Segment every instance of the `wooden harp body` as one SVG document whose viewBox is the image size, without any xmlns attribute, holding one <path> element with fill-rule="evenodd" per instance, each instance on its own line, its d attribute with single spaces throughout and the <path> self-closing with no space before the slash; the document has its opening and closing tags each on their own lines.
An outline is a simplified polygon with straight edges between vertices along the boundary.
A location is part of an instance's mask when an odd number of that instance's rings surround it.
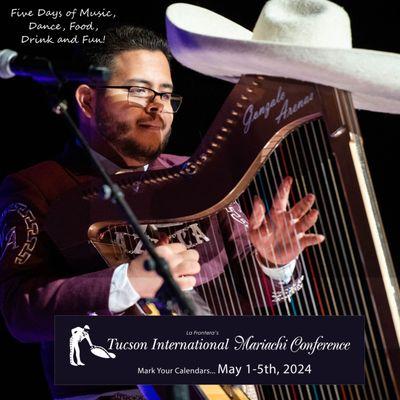
<svg viewBox="0 0 400 400">
<path fill-rule="evenodd" d="M 290 201 L 295 202 L 308 193 L 314 193 L 320 216 L 316 229 L 327 237 L 323 244 L 305 250 L 296 262 L 302 267 L 301 286 L 289 293 L 276 294 L 274 304 L 262 304 L 255 297 L 254 292 L 262 292 L 263 286 L 255 281 L 248 288 L 249 300 L 239 300 L 242 313 L 298 315 L 365 315 L 365 386 L 342 385 L 272 386 L 264 389 L 268 399 L 384 399 L 399 398 L 400 355 L 399 286 L 389 252 L 363 149 L 362 139 L 349 93 L 328 87 L 296 81 L 249 75 L 242 77 L 226 101 L 194 155 L 184 164 L 164 170 L 118 175 L 114 178 L 123 188 L 126 198 L 142 224 L 146 225 L 150 236 L 153 224 L 169 232 L 171 238 L 178 238 L 174 225 L 183 224 L 187 227 L 195 221 L 205 221 L 214 218 L 236 200 L 245 212 L 251 208 L 251 194 L 258 194 L 268 205 L 282 178 L 290 174 L 294 179 Z M 48 217 L 48 231 L 63 253 L 72 260 L 84 256 L 88 237 L 110 266 L 115 266 L 135 256 L 134 236 L 118 209 L 100 198 L 101 182 L 95 181 L 67 194 L 53 205 Z M 213 282 L 226 294 L 230 279 L 224 277 L 202 285 L 197 291 L 216 313 L 231 314 L 238 309 L 207 299 L 218 292 Z M 67 207 L 77 211 L 74 219 L 61 219 Z"/>
</svg>

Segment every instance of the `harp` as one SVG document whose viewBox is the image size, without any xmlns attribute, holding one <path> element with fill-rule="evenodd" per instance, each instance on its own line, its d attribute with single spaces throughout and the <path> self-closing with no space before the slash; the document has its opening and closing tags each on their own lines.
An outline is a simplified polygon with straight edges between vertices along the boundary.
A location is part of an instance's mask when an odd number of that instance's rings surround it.
<svg viewBox="0 0 400 400">
<path fill-rule="evenodd" d="M 242 274 L 243 289 L 240 298 L 228 260 L 222 272 L 201 277 L 197 291 L 214 311 L 221 314 L 318 315 L 365 315 L 365 386 L 339 385 L 278 385 L 257 389 L 260 398 L 287 399 L 384 399 L 399 398 L 400 356 L 399 286 L 388 248 L 363 149 L 362 139 L 349 92 L 304 82 L 259 76 L 246 75 L 235 86 L 194 155 L 182 165 L 146 173 L 126 173 L 115 177 L 142 224 L 147 226 L 147 233 L 156 240 L 157 231 L 164 230 L 172 241 L 183 235 L 182 226 L 188 231 L 197 222 L 204 224 L 207 238 L 215 237 L 210 220 L 218 220 L 222 213 L 229 213 L 234 218 L 241 219 L 230 206 L 236 202 L 244 212 L 250 210 L 252 194 L 257 193 L 268 206 L 282 178 L 290 174 L 294 179 L 290 199 L 292 205 L 307 193 L 314 192 L 320 217 L 315 228 L 327 238 L 321 245 L 305 249 L 297 261 L 298 271 L 295 284 L 269 293 L 265 281 L 269 279 L 258 268 L 246 239 L 242 237 L 235 242 L 237 253 L 250 255 L 237 260 L 235 274 Z M 95 181 L 68 193 L 52 205 L 48 216 L 47 231 L 68 259 L 75 260 L 85 258 L 88 238 L 110 266 L 115 266 L 135 256 L 138 246 L 133 233 L 118 210 L 100 199 L 101 182 Z M 76 214 L 74 219 L 63 219 L 64 210 L 73 208 Z M 213 254 L 205 252 L 204 264 L 208 265 Z M 205 237 L 201 245 L 206 247 L 208 243 Z"/>
</svg>

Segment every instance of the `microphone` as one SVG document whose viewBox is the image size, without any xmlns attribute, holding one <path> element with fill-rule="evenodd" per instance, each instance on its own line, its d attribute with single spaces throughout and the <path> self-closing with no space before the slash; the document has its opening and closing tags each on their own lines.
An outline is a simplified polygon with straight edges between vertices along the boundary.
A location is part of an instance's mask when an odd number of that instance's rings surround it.
<svg viewBox="0 0 400 400">
<path fill-rule="evenodd" d="M 97 67 L 91 66 L 87 68 L 76 71 L 61 71 L 55 70 L 50 60 L 46 58 L 42 57 L 23 55 L 18 54 L 17 52 L 9 49 L 4 49 L 0 51 L 0 79 L 7 79 L 19 76 L 30 77 L 38 81 L 49 83 L 52 82 L 58 82 L 59 78 L 70 81 L 76 81 L 84 83 L 89 83 L 95 81 L 108 81 L 110 74 L 109 68 L 104 67 Z"/>
</svg>

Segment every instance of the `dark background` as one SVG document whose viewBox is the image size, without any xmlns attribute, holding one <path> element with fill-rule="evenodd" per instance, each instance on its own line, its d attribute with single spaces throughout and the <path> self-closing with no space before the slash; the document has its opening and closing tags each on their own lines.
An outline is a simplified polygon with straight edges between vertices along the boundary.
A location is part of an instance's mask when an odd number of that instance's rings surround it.
<svg viewBox="0 0 400 400">
<path fill-rule="evenodd" d="M 1 111 L 0 180 L 7 174 L 51 157 L 61 150 L 69 134 L 67 126 L 62 119 L 51 113 L 44 88 L 29 79 L 15 78 L 7 81 L 0 81 Z M 400 220 L 397 204 L 396 191 L 398 182 L 397 169 L 400 117 L 363 111 L 358 114 L 365 142 L 365 147 L 386 231 L 392 251 L 396 268 L 399 264 L 400 254 L 397 244 L 400 238 L 399 228 Z M 231 89 L 231 84 L 201 75 L 174 63 L 173 70 L 176 91 L 184 96 L 183 106 L 175 119 L 173 133 L 167 152 L 188 155 L 193 152 Z M 399 28 L 397 2 L 359 2 L 350 1 L 335 1 L 346 8 L 352 20 L 353 46 L 384 51 L 399 52 L 398 32 Z M 3 366 L 1 391 L 11 390 L 19 398 L 48 398 L 36 345 L 18 344 L 0 323 L 0 342 Z M 10 48 L 22 53 L 41 55 L 52 58 L 57 64 L 66 67 L 77 65 L 72 46 L 52 45 L 24 45 L 19 43 L 20 32 L 26 29 L 28 20 L 39 19 L 10 19 L 10 8 L 33 8 L 20 5 L 9 6 L 3 3 L 1 7 L 1 24 L 4 33 L 0 36 L 0 48 Z M 164 17 L 166 7 L 175 1 L 154 0 L 146 2 L 132 1 L 126 2 L 111 2 L 117 15 L 117 23 L 127 23 L 144 26 L 164 34 Z M 227 0 L 214 1 L 190 1 L 195 4 L 208 8 L 252 30 L 264 1 L 256 0 L 235 3 Z M 91 5 L 72 1 L 67 4 L 68 8 L 83 8 Z M 55 2 L 51 9 L 67 9 Z M 92 7 L 100 10 L 103 6 L 98 3 Z M 13 381 L 19 382 L 16 386 Z"/>
</svg>

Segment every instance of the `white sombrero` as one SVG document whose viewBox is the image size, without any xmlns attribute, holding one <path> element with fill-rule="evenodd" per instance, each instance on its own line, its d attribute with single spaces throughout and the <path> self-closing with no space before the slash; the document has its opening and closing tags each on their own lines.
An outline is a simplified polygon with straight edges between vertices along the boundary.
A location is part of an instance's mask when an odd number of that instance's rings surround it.
<svg viewBox="0 0 400 400">
<path fill-rule="evenodd" d="M 237 81 L 242 74 L 259 74 L 283 77 L 318 83 L 351 91 L 356 108 L 389 113 L 400 113 L 400 54 L 352 48 L 350 21 L 348 15 L 344 9 L 333 3 L 326 0 L 269 0 L 264 7 L 252 32 L 233 22 L 209 10 L 189 4 L 179 3 L 169 6 L 166 13 L 167 33 L 168 41 L 173 55 L 182 64 L 201 73 L 233 82 Z"/>
</svg>

